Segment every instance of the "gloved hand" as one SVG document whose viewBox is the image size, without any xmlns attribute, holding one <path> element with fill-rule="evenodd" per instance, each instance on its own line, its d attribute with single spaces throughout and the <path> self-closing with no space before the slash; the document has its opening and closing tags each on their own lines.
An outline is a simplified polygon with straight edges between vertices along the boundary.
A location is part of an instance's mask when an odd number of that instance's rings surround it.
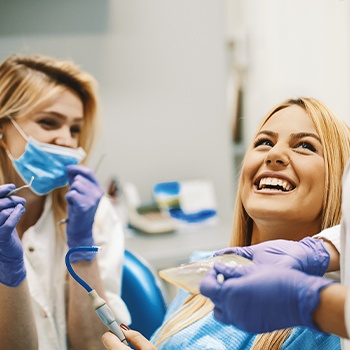
<svg viewBox="0 0 350 350">
<path fill-rule="evenodd" d="M 223 249 L 215 252 L 214 256 L 232 253 L 236 254 L 254 261 L 256 264 L 269 264 L 278 267 L 284 267 L 296 269 L 313 275 L 322 276 L 327 271 L 330 261 L 330 255 L 326 249 L 323 240 L 307 237 L 300 241 L 278 240 L 273 240 L 250 246 L 242 247 L 232 247 Z"/>
<path fill-rule="evenodd" d="M 320 291 L 334 281 L 319 277 L 309 275 L 293 269 L 277 268 L 270 265 L 238 266 L 233 268 L 221 263 L 216 263 L 202 282 L 200 288 L 201 293 L 211 299 L 215 305 L 214 312 L 214 317 L 221 322 L 233 325 L 247 332 L 260 333 L 296 326 L 305 326 L 319 331 L 313 322 L 312 314 L 320 301 Z M 225 278 L 222 284 L 217 281 L 217 274 L 222 274 Z"/>
<path fill-rule="evenodd" d="M 16 230 L 16 226 L 24 211 L 24 204 L 26 203 L 25 199 L 17 196 L 12 196 L 5 198 L 0 198 L 0 279 L 0 283 L 10 287 L 16 287 L 26 278 L 26 270 L 24 264 L 22 245 Z M 16 187 L 12 184 L 7 184 L 0 186 L 0 197 L 3 196 Z"/>
<path fill-rule="evenodd" d="M 98 182 L 94 174 L 89 168 L 79 165 L 70 165 L 66 167 L 70 188 L 66 195 L 66 199 L 68 204 L 67 213 L 68 213 L 67 234 L 67 242 L 69 249 L 78 246 L 90 246 L 94 245 L 94 241 L 92 233 L 92 229 L 97 208 L 104 191 Z M 72 264 L 77 261 L 84 260 L 90 261 L 94 259 L 96 252 L 84 252 L 86 251 L 72 254 L 71 259 Z"/>
</svg>

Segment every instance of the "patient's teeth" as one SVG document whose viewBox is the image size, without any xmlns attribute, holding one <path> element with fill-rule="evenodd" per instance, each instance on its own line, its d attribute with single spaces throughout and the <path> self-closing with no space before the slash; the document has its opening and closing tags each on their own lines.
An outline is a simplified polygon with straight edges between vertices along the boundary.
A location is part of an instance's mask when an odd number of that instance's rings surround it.
<svg viewBox="0 0 350 350">
<path fill-rule="evenodd" d="M 258 186 L 259 189 L 268 189 L 275 190 L 277 189 L 266 187 L 269 186 L 278 186 L 282 187 L 284 191 L 289 191 L 293 189 L 293 187 L 288 181 L 277 178 L 267 177 L 260 179 Z"/>
</svg>

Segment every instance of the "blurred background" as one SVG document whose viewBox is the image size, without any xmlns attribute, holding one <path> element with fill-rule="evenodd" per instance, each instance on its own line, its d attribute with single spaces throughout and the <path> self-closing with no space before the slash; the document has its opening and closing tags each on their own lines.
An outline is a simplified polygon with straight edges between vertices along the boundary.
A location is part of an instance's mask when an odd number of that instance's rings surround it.
<svg viewBox="0 0 350 350">
<path fill-rule="evenodd" d="M 156 182 L 204 178 L 210 179 L 214 186 L 220 223 L 224 228 L 223 239 L 202 248 L 215 248 L 229 243 L 231 216 L 234 200 L 236 179 L 243 153 L 259 122 L 275 103 L 287 98 L 303 95 L 317 98 L 325 102 L 340 116 L 350 122 L 350 10 L 349 0 L 97 0 L 0 0 L 0 60 L 13 53 L 42 53 L 61 59 L 71 59 L 95 77 L 98 82 L 102 106 L 103 123 L 98 142 L 90 162 L 92 167 L 100 163 L 97 175 L 105 187 L 113 176 L 120 181 L 133 183 L 139 192 L 142 202 L 152 201 L 152 188 Z M 128 240 L 127 246 L 144 253 L 150 259 L 157 253 L 147 254 L 148 249 L 142 237 L 140 246 Z M 160 268 L 168 264 L 153 260 Z M 181 248 L 182 243 L 175 241 L 171 244 Z"/>
</svg>

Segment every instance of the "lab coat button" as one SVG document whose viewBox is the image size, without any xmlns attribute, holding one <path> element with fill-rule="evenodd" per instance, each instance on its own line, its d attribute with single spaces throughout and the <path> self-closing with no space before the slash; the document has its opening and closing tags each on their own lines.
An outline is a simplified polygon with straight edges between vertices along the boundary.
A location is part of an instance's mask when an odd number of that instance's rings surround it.
<svg viewBox="0 0 350 350">
<path fill-rule="evenodd" d="M 43 318 L 47 318 L 48 317 L 47 313 L 43 310 L 41 310 L 41 315 Z"/>
<path fill-rule="evenodd" d="M 28 248 L 29 252 L 34 252 L 35 250 L 35 248 L 31 246 Z"/>
</svg>

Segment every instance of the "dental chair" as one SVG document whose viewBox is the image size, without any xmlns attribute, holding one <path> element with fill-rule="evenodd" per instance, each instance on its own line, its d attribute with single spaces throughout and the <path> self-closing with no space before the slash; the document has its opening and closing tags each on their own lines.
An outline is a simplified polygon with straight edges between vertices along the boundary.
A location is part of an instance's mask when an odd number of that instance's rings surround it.
<svg viewBox="0 0 350 350">
<path fill-rule="evenodd" d="M 168 301 L 167 293 L 164 284 L 157 274 L 147 261 L 138 255 L 125 249 L 122 280 L 121 296 L 127 307 L 130 313 L 132 322 L 130 328 L 138 331 L 149 340 L 154 332 L 162 323 L 165 314 Z"/>
</svg>

